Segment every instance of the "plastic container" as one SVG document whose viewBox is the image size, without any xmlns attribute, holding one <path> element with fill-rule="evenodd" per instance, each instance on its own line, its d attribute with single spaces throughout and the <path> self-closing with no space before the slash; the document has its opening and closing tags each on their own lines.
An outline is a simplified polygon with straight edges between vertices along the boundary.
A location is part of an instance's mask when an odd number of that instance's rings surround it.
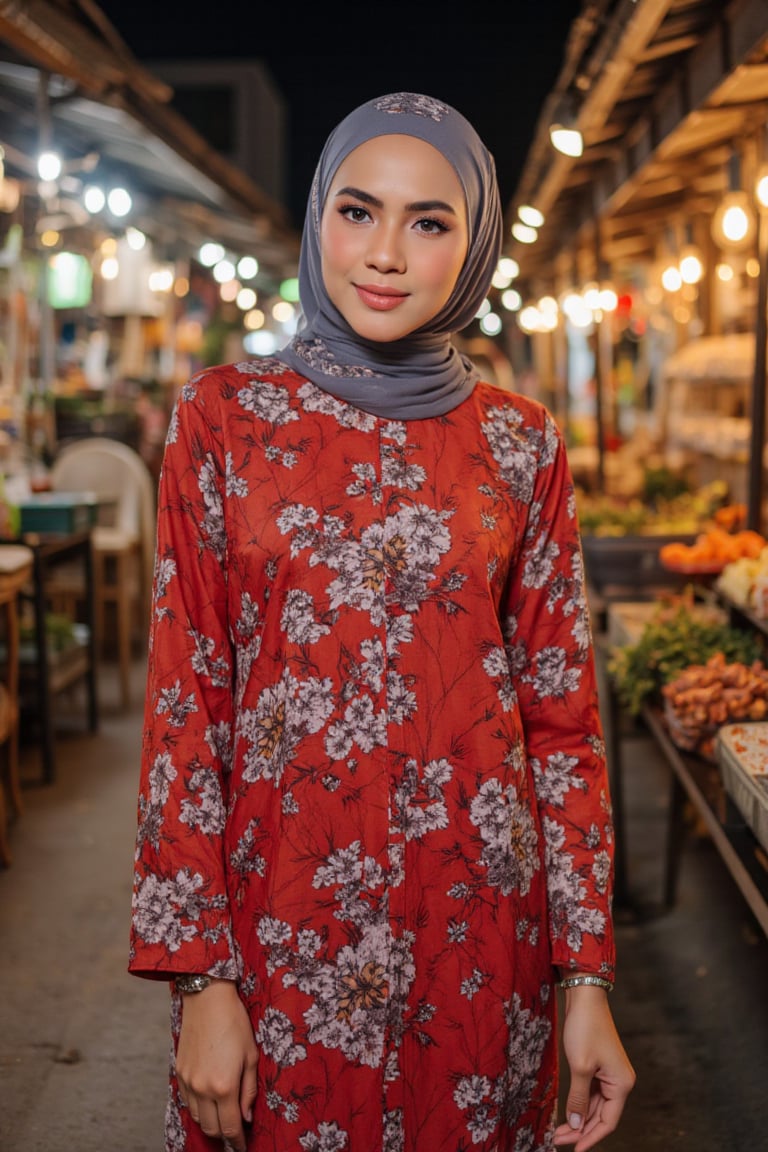
<svg viewBox="0 0 768 1152">
<path fill-rule="evenodd" d="M 751 722 L 723 726 L 719 729 L 715 742 L 715 757 L 720 769 L 725 789 L 764 849 L 768 852 L 768 722 Z"/>
<path fill-rule="evenodd" d="M 19 503 L 20 519 L 20 529 L 21 533 L 60 534 L 70 534 L 87 530 L 95 524 L 98 510 L 98 500 L 95 494 L 89 492 L 69 493 L 60 491 L 38 493 Z"/>
</svg>

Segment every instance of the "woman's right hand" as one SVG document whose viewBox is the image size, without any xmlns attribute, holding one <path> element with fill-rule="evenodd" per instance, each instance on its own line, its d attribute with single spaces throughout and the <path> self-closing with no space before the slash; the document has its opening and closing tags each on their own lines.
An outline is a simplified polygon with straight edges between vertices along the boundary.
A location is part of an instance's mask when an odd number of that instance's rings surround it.
<svg viewBox="0 0 768 1152">
<path fill-rule="evenodd" d="M 183 995 L 181 1028 L 176 1057 L 176 1072 L 181 1096 L 193 1119 L 209 1137 L 226 1140 L 236 1152 L 247 1152 L 243 1121 L 250 1122 L 257 1089 L 257 1048 L 249 1016 L 233 981 L 215 980 L 202 991 Z"/>
</svg>

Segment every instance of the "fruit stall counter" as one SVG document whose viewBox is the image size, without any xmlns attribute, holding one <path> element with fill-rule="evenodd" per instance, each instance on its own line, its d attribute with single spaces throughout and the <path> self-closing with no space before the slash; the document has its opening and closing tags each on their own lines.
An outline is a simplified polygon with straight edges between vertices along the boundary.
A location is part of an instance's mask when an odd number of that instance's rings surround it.
<svg viewBox="0 0 768 1152">
<path fill-rule="evenodd" d="M 712 532 L 729 509 L 727 487 L 720 483 L 713 483 L 696 491 L 656 497 L 652 505 L 639 499 L 620 501 L 608 496 L 593 496 L 577 492 L 577 501 L 585 572 L 596 620 L 605 627 L 607 604 L 615 599 L 651 600 L 668 589 L 682 589 L 690 579 L 690 569 L 665 562 L 665 549 L 693 547 L 707 526 Z"/>
<path fill-rule="evenodd" d="M 669 720 L 658 700 L 649 695 L 639 696 L 630 711 L 637 725 L 651 737 L 669 771 L 670 788 L 664 851 L 662 905 L 669 908 L 675 904 L 679 871 L 688 820 L 688 806 L 692 808 L 763 931 L 768 935 L 768 854 L 726 789 L 720 767 L 712 755 L 702 755 L 700 750 L 681 748 L 672 737 Z M 598 641 L 604 726 L 616 832 L 616 905 L 630 904 L 631 878 L 628 874 L 622 747 L 628 713 L 611 670 L 618 644 L 635 645 L 653 617 L 651 605 L 624 601 L 608 606 L 608 630 Z"/>
</svg>

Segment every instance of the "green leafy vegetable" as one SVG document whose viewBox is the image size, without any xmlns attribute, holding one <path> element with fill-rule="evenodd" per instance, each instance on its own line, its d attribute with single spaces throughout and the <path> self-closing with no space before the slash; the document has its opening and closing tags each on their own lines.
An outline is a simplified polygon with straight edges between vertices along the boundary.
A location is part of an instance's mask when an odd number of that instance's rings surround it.
<svg viewBox="0 0 768 1152">
<path fill-rule="evenodd" d="M 765 658 L 765 647 L 758 635 L 730 626 L 719 609 L 705 605 L 696 605 L 684 600 L 670 605 L 663 605 L 645 627 L 639 640 L 633 644 L 613 649 L 607 665 L 620 701 L 630 715 L 637 715 L 645 704 L 660 701 L 662 687 L 690 665 L 704 663 L 718 652 L 722 652 L 728 662 L 739 662 L 749 665 Z"/>
</svg>

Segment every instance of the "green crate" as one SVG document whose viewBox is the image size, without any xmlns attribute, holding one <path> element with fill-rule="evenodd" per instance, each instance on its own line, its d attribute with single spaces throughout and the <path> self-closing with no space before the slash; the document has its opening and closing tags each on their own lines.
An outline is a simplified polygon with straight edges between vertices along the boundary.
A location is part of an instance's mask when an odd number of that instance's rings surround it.
<svg viewBox="0 0 768 1152">
<path fill-rule="evenodd" d="M 60 534 L 75 533 L 90 529 L 95 523 L 98 509 L 98 500 L 95 494 L 86 492 L 75 493 L 55 492 L 44 492 L 36 494 L 19 504 L 20 518 L 20 529 L 21 533 Z"/>
</svg>

